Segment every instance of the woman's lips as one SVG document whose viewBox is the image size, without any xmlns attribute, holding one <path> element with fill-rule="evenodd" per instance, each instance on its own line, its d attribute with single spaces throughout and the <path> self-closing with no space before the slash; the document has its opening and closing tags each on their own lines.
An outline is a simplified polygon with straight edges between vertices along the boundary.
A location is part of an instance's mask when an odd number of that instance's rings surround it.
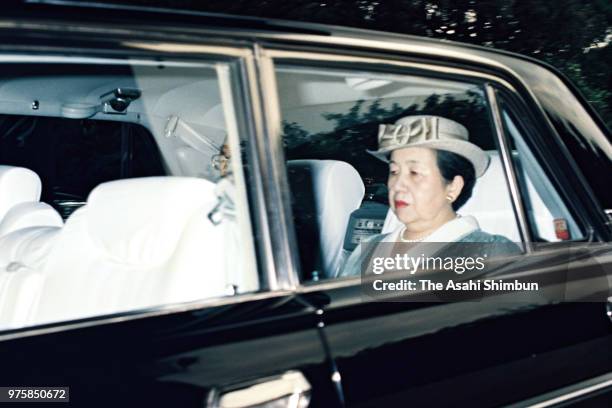
<svg viewBox="0 0 612 408">
<path fill-rule="evenodd" d="M 395 207 L 396 209 L 404 207 L 407 207 L 409 204 L 406 202 L 402 200 L 396 200 L 394 201 Z"/>
</svg>

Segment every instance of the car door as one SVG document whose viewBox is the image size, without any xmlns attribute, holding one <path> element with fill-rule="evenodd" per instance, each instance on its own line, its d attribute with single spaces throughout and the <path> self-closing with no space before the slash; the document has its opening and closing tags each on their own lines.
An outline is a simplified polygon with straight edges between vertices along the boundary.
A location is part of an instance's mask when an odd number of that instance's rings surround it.
<svg viewBox="0 0 612 408">
<path fill-rule="evenodd" d="M 81 67 L 80 77 L 62 92 L 73 94 L 81 83 L 121 79 L 120 66 L 129 68 L 128 82 L 142 91 L 142 112 L 138 101 L 122 113 L 96 98 L 102 93 L 116 99 L 126 92 L 103 87 L 94 92 L 95 115 L 106 115 L 105 120 L 133 120 L 147 123 L 165 159 L 164 168 L 171 174 L 183 176 L 111 181 L 98 186 L 83 208 L 68 217 L 64 225 L 54 230 L 64 241 L 49 251 L 69 251 L 68 264 L 50 271 L 47 263 L 37 264 L 41 270 L 3 269 L 2 293 L 29 295 L 18 278 L 22 272 L 41 279 L 40 304 L 28 318 L 11 314 L 0 334 L 0 383 L 12 387 L 69 387 L 69 402 L 75 406 L 237 406 L 262 406 L 292 403 L 314 406 L 334 406 L 340 401 L 331 379 L 332 365 L 321 340 L 315 308 L 295 295 L 287 272 L 292 266 L 278 251 L 284 242 L 273 232 L 279 228 L 275 195 L 279 191 L 269 176 L 274 169 L 271 163 L 261 159 L 270 155 L 265 138 L 253 51 L 246 41 L 237 46 L 192 34 L 182 36 L 180 27 L 162 22 L 158 14 L 154 31 L 146 27 L 80 23 L 76 21 L 49 21 L 35 29 L 40 36 L 33 41 L 31 27 L 37 20 L 11 20 L 11 29 L 2 29 L 4 63 L 21 67 L 21 80 L 46 86 L 70 78 L 70 67 Z M 130 280 L 141 270 L 115 252 L 112 262 L 90 254 L 85 241 L 99 229 L 113 234 L 111 247 L 127 236 L 116 232 L 167 200 L 174 200 L 174 205 L 143 221 L 144 225 L 177 218 L 184 199 L 158 194 L 163 185 L 181 180 L 212 189 L 212 183 L 201 183 L 191 172 L 189 156 L 205 150 L 213 142 L 198 139 L 198 117 L 216 117 L 207 111 L 220 112 L 227 145 L 233 151 L 231 181 L 222 177 L 215 188 L 217 199 L 187 223 L 174 258 L 186 253 L 197 254 L 173 270 L 167 265 L 147 273 L 161 273 L 161 280 Z M 132 300 L 162 290 L 190 292 L 194 285 L 205 292 L 226 272 L 231 275 L 224 291 L 199 299 L 159 298 L 145 307 L 133 307 Z M 133 192 L 146 187 L 147 180 L 160 185 L 147 193 L 160 202 L 149 199 L 136 209 L 129 202 L 143 198 Z M 94 228 L 98 215 L 87 222 L 89 215 L 109 204 L 113 215 Z M 194 230 L 201 221 L 214 231 L 226 231 L 212 237 Z M 162 230 L 148 231 L 148 239 L 167 239 Z M 148 254 L 150 262 L 168 249 L 163 245 Z M 113 195 L 108 186 L 129 186 L 120 196 Z M 60 69 L 39 76 L 41 63 Z M 185 269 L 194 269 L 193 280 L 177 278 Z M 219 130 L 206 121 L 207 136 Z M 73 116 L 87 105 L 70 106 Z M 12 236 L 2 241 L 4 245 L 24 237 Z M 206 71 L 213 77 L 212 87 L 207 88 Z M 86 233 L 73 227 L 87 221 Z M 160 125 L 151 125 L 161 108 Z M 108 192 L 109 202 L 94 201 Z M 167 72 L 184 68 L 188 70 L 168 76 Z M 22 87 L 24 96 L 37 89 Z M 105 36 L 92 41 L 101 28 Z M 128 280 L 113 284 L 113 276 Z M 41 100 L 41 107 L 58 102 Z M 116 297 L 126 304 L 112 304 Z M 40 153 L 53 155 L 53 148 Z M 93 245 L 104 239 L 97 235 Z M 53 86 L 45 88 L 53 96 Z"/>
<path fill-rule="evenodd" d="M 347 52 L 266 50 L 277 79 L 268 89 L 270 101 L 278 97 L 280 124 L 292 198 L 285 209 L 292 212 L 295 224 L 295 255 L 301 258 L 302 295 L 318 308 L 348 406 L 494 406 L 514 402 L 609 372 L 612 364 L 609 351 L 612 339 L 603 301 L 609 293 L 610 250 L 609 231 L 594 208 L 570 197 L 589 195 L 588 187 L 570 184 L 564 177 L 570 157 L 563 154 L 550 127 L 538 134 L 547 121 L 519 82 L 489 75 L 491 70 L 469 63 L 469 52 L 454 48 L 466 58 L 453 64 L 436 61 L 435 46 L 426 60 L 395 56 L 385 59 L 375 54 L 355 56 Z M 317 195 L 317 182 L 311 180 L 313 192 L 294 169 L 306 162 L 343 161 L 356 168 L 364 181 L 378 178 L 385 170 L 366 160 L 365 149 L 375 149 L 377 126 L 402 112 L 412 114 L 428 113 L 460 118 L 482 148 L 488 142 L 480 138 L 490 126 L 492 157 L 497 155 L 503 169 L 492 183 L 503 188 L 483 196 L 493 203 L 509 200 L 511 211 L 490 214 L 488 226 L 513 238 L 524 252 L 503 262 L 503 268 L 487 271 L 482 278 L 496 279 L 528 278 L 538 282 L 543 291 L 536 297 L 516 291 L 463 301 L 452 296 L 439 298 L 437 302 L 406 296 L 398 300 L 373 296 L 359 277 L 336 279 L 322 265 L 327 247 L 317 244 L 312 236 L 330 234 L 331 223 L 321 222 L 321 211 L 336 211 L 337 217 L 343 217 L 349 230 L 339 246 L 345 251 L 352 250 L 362 237 L 382 231 L 386 211 L 375 210 L 376 185 L 366 185 L 364 204 L 342 210 L 337 205 L 349 195 L 349 178 L 331 185 L 325 193 Z M 542 198 L 544 188 L 532 173 L 525 176 L 525 160 L 536 160 L 556 198 Z M 540 223 L 533 195 L 539 196 L 548 218 Z M 498 96 L 501 88 L 519 102 L 520 108 L 508 108 L 508 98 Z M 531 158 L 516 144 L 517 131 L 526 141 Z M 550 242 L 539 244 L 542 228 L 550 232 Z M 551 207 L 550 201 L 564 206 L 563 218 L 555 217 L 560 207 Z M 509 113 L 513 110 L 517 122 L 511 131 Z M 318 223 L 317 233 L 303 226 Z"/>
</svg>

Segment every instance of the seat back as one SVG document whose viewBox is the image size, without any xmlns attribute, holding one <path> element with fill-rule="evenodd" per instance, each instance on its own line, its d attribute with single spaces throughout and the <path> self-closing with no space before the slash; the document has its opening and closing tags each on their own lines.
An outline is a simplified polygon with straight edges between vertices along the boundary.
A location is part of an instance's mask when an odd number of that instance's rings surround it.
<svg viewBox="0 0 612 408">
<path fill-rule="evenodd" d="M 59 214 L 49 205 L 39 201 L 41 193 L 41 181 L 36 173 L 26 168 L 10 166 L 0 166 L 0 328 L 11 328 L 23 326 L 31 319 L 40 296 L 44 281 L 42 269 L 63 223 Z"/>
<path fill-rule="evenodd" d="M 43 289 L 45 279 L 43 271 L 44 266 L 60 232 L 61 227 L 46 226 L 44 227 L 36 227 L 20 228 L 0 237 L 0 329 L 17 328 L 26 325 L 34 318 L 34 314 Z"/>
<path fill-rule="evenodd" d="M 34 323 L 40 323 L 111 314 L 179 302 L 185 302 L 225 295 L 229 284 L 226 271 L 230 266 L 224 264 L 227 257 L 240 258 L 239 254 L 228 254 L 225 237 L 227 233 L 225 222 L 215 226 L 206 216 L 217 203 L 214 184 L 203 179 L 183 177 L 153 177 L 149 178 L 120 180 L 102 184 L 92 191 L 85 206 L 76 211 L 67 221 L 45 266 L 45 285 Z"/>
<path fill-rule="evenodd" d="M 12 207 L 0 222 L 0 237 L 14 231 L 25 228 L 34 227 L 59 227 L 63 226 L 63 221 L 60 215 L 54 208 L 47 204 L 42 202 L 22 202 Z"/>
<path fill-rule="evenodd" d="M 322 273 L 324 277 L 332 277 L 341 265 L 345 256 L 343 252 L 343 243 L 350 214 L 360 206 L 366 189 L 359 174 L 349 163 L 333 160 L 293 160 L 288 162 L 289 181 L 291 185 L 293 211 L 303 272 L 309 274 L 316 270 Z"/>
</svg>

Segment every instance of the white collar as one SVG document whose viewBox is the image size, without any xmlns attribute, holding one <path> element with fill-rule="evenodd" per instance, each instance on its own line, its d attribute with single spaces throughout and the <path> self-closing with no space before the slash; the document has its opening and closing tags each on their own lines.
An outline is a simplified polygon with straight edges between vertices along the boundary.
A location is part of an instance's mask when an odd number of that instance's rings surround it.
<svg viewBox="0 0 612 408">
<path fill-rule="evenodd" d="M 436 230 L 422 241 L 419 242 L 455 242 L 475 231 L 480 229 L 479 225 L 475 217 L 471 216 L 458 216 L 458 217 L 446 223 Z M 387 236 L 383 241 L 386 242 L 401 242 L 399 234 L 401 234 L 404 228 L 403 224 Z"/>
</svg>

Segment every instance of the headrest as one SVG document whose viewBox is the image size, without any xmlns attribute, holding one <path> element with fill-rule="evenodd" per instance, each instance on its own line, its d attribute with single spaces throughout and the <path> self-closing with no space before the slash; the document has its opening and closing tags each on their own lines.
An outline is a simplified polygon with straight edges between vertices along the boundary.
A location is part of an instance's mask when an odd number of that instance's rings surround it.
<svg viewBox="0 0 612 408">
<path fill-rule="evenodd" d="M 168 260 L 175 250 L 188 220 L 195 215 L 205 218 L 216 202 L 215 183 L 199 178 L 177 177 L 151 177 L 120 180 L 101 184 L 92 191 L 83 212 L 88 233 L 93 243 L 97 246 L 116 262 L 144 266 L 158 265 Z"/>
<path fill-rule="evenodd" d="M 12 207 L 6 214 L 4 218 L 0 220 L 0 236 L 2 236 L 16 230 L 31 227 L 63 227 L 63 221 L 60 215 L 54 208 L 47 204 L 42 202 L 23 202 Z"/>
<path fill-rule="evenodd" d="M 39 201 L 41 193 L 41 183 L 40 179 L 36 173 L 26 168 L 0 165 L 0 221 L 11 208 L 17 204 L 24 202 L 34 202 Z"/>
<path fill-rule="evenodd" d="M 291 182 L 294 212 L 298 234 L 304 231 L 304 235 L 299 236 L 298 243 L 313 240 L 320 243 L 320 248 L 299 248 L 305 268 L 321 268 L 328 274 L 333 274 L 338 265 L 347 225 L 351 212 L 359 207 L 364 196 L 365 188 L 359 173 L 349 163 L 333 160 L 294 160 L 288 162 L 289 177 Z M 321 257 L 320 265 L 309 265 L 307 259 L 316 257 L 320 249 Z M 315 219 L 319 231 L 312 230 Z"/>
<path fill-rule="evenodd" d="M 488 151 L 490 158 L 490 163 L 489 167 L 483 176 L 477 180 L 473 190 L 471 198 L 457 211 L 461 214 L 474 216 L 478 221 L 482 230 L 489 233 L 502 235 L 515 242 L 521 241 L 517 223 L 515 217 L 511 198 L 503 168 L 499 155 L 497 151 Z"/>
<path fill-rule="evenodd" d="M 342 161 L 332 160 L 290 160 L 288 166 L 290 171 L 303 169 L 310 173 L 311 180 L 317 199 L 318 213 L 320 214 L 331 211 L 334 207 L 339 207 L 348 202 L 352 205 L 356 199 L 362 200 L 365 190 L 361 177 L 354 167 L 347 163 Z"/>
</svg>

